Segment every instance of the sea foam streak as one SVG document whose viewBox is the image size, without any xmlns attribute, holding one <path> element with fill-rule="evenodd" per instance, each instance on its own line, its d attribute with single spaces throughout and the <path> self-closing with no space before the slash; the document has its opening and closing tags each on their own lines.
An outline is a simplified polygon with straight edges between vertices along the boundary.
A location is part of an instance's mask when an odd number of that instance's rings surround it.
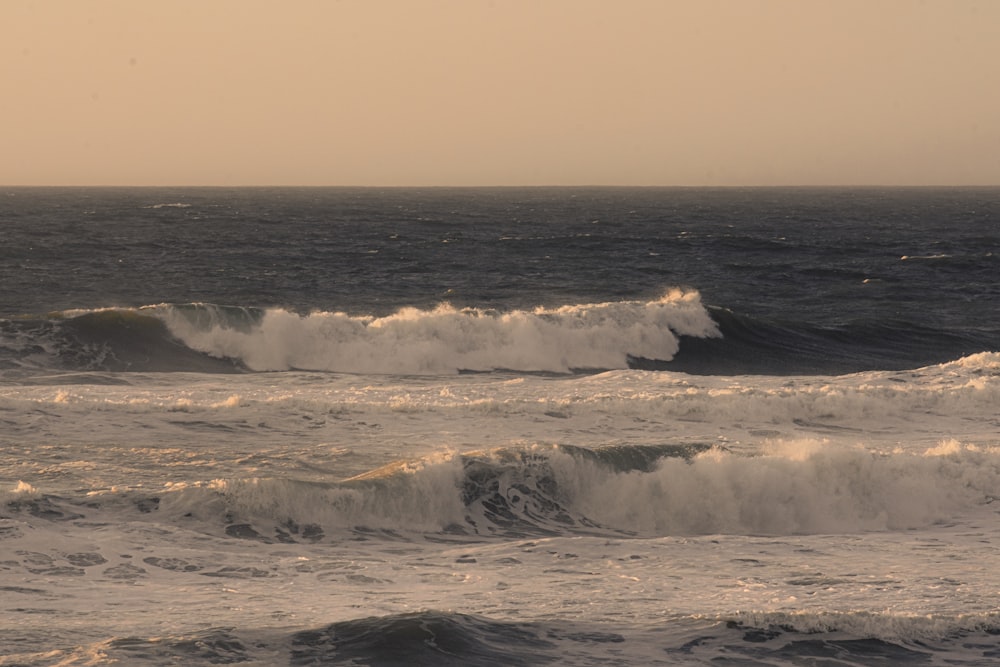
<svg viewBox="0 0 1000 667">
<path fill-rule="evenodd" d="M 268 310 L 250 330 L 217 321 L 206 328 L 204 322 L 193 322 L 187 311 L 165 306 L 155 310 L 166 321 L 171 333 L 193 349 L 218 357 L 237 359 L 254 371 L 299 369 L 364 373 L 435 374 L 465 370 L 484 371 L 500 369 L 565 373 L 577 369 L 626 369 L 629 356 L 669 361 L 678 351 L 678 336 L 719 336 L 716 324 L 702 305 L 698 292 L 673 290 L 658 300 L 614 302 L 499 312 L 475 308 L 457 309 L 445 303 L 432 310 L 406 308 L 386 317 L 356 316 L 340 313 L 319 312 L 303 316 L 279 309 Z"/>
</svg>

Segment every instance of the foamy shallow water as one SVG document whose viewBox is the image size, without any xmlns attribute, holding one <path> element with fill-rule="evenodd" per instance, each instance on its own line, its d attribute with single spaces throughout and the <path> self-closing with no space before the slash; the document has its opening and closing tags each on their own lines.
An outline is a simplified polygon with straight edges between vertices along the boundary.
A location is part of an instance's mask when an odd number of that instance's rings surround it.
<svg viewBox="0 0 1000 667">
<path fill-rule="evenodd" d="M 996 354 L 912 371 L 770 378 L 625 371 L 573 376 L 504 375 L 384 376 L 288 372 L 238 375 L 140 374 L 65 375 L 0 389 L 5 428 L 0 546 L 7 663 L 16 664 L 166 664 L 191 660 L 274 664 L 349 655 L 351 649 L 330 637 L 405 636 L 424 628 L 487 645 L 510 632 L 527 646 L 524 655 L 493 652 L 521 665 L 557 656 L 580 665 L 607 661 L 676 664 L 722 658 L 796 664 L 820 632 L 826 651 L 850 653 L 857 639 L 883 641 L 900 661 L 918 654 L 980 665 L 984 651 L 969 647 L 996 630 L 1000 531 L 994 499 L 1000 496 L 1000 447 L 995 410 L 1000 384 Z"/>
<path fill-rule="evenodd" d="M 947 656 L 957 658 L 949 640 L 996 629 L 995 579 L 989 566 L 998 560 L 995 510 L 953 524 L 899 534 L 812 535 L 775 537 L 726 535 L 615 540 L 601 537 L 565 537 L 442 544 L 400 531 L 387 535 L 327 539 L 315 544 L 268 544 L 118 518 L 103 526 L 99 516 L 46 530 L 31 522 L 3 520 L 4 546 L 14 550 L 4 562 L 7 649 L 18 664 L 97 664 L 116 658 L 141 665 L 227 655 L 254 664 L 283 664 L 294 648 L 297 632 L 366 617 L 386 618 L 436 610 L 474 615 L 501 624 L 535 627 L 540 637 L 572 639 L 555 643 L 587 646 L 580 664 L 609 659 L 671 664 L 731 655 L 740 635 L 769 636 L 778 648 L 794 636 L 867 637 L 910 647 L 947 646 Z M 700 638 L 702 647 L 671 659 L 665 652 Z M 229 653 L 207 640 L 229 637 Z"/>
</svg>

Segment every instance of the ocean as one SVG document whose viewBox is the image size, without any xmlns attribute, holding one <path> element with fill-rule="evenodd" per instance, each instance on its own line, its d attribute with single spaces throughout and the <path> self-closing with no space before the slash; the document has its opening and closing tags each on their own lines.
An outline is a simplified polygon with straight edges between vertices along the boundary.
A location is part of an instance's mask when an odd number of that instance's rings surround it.
<svg viewBox="0 0 1000 667">
<path fill-rule="evenodd" d="M 5 188 L 0 190 L 0 665 L 996 665 L 1000 656 L 1000 188 Z"/>
</svg>

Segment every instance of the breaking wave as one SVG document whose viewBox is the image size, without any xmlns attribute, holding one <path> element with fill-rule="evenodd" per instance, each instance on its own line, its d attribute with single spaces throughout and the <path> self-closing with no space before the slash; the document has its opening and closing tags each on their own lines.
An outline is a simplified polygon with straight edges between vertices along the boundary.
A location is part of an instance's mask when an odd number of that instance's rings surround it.
<svg viewBox="0 0 1000 667">
<path fill-rule="evenodd" d="M 901 530 L 924 527 L 1000 497 L 1000 453 L 946 443 L 921 455 L 900 453 L 880 454 L 857 448 L 824 447 L 821 442 L 787 444 L 764 456 L 746 457 L 704 444 L 616 447 L 593 450 L 561 446 L 540 446 L 460 455 L 437 461 L 401 462 L 324 489 L 303 489 L 293 482 L 270 480 L 222 482 L 219 487 L 231 512 L 235 507 L 252 522 L 257 517 L 307 517 L 310 523 L 395 530 L 418 527 L 426 531 L 502 536 L 613 533 L 641 536 L 708 534 L 793 534 Z M 325 508 L 317 514 L 307 508 Z"/>
<path fill-rule="evenodd" d="M 50 369 L 84 371 L 187 371 L 217 373 L 297 370 L 410 375 L 500 371 L 550 373 L 590 372 L 631 368 L 709 375 L 770 374 L 842 374 L 867 370 L 902 370 L 945 362 L 992 349 L 998 344 L 989 331 L 954 333 L 901 321 L 857 322 L 837 327 L 819 327 L 800 322 L 774 322 L 703 305 L 698 292 L 675 290 L 656 300 L 597 303 L 508 311 L 440 305 L 432 309 L 405 308 L 383 317 L 332 312 L 297 313 L 285 310 L 202 304 L 163 304 L 133 309 L 58 312 L 43 318 L 0 319 L 0 369 Z"/>
<path fill-rule="evenodd" d="M 363 373 L 424 374 L 501 370 L 565 373 L 577 370 L 602 370 L 626 368 L 628 355 L 668 360 L 677 353 L 679 336 L 703 337 L 719 335 L 715 324 L 701 304 L 698 293 L 674 291 L 657 300 L 571 305 L 550 309 L 498 311 L 475 308 L 457 309 L 445 303 L 432 310 L 406 308 L 386 317 L 354 316 L 343 313 L 315 313 L 304 316 L 282 310 L 267 310 L 251 331 L 219 321 L 207 328 L 184 311 L 165 309 L 161 314 L 173 334 L 194 349 L 219 357 L 235 358 L 257 371 L 297 369 Z"/>
<path fill-rule="evenodd" d="M 679 336 L 718 336 L 716 325 L 701 304 L 698 293 L 674 291 L 657 300 L 571 305 L 550 309 L 499 311 L 472 308 L 458 309 L 445 303 L 432 310 L 406 308 L 384 318 L 323 312 L 302 315 L 279 309 L 267 310 L 199 304 L 165 304 L 140 308 L 60 313 L 45 319 L 6 320 L 0 323 L 0 352 L 9 365 L 119 371 L 191 371 L 210 372 L 304 370 L 358 373 L 427 374 L 501 370 L 563 373 L 575 371 L 626 368 L 628 355 L 668 360 L 677 352 Z"/>
<path fill-rule="evenodd" d="M 587 448 L 537 445 L 397 462 L 346 480 L 323 482 L 271 478 L 237 479 L 173 485 L 157 496 L 137 492 L 91 494 L 86 507 L 74 506 L 33 489 L 21 489 L 3 499 L 9 508 L 53 520 L 84 515 L 96 504 L 187 526 L 196 520 L 210 533 L 223 525 L 228 536 L 278 542 L 313 541 L 344 532 L 502 537 L 603 535 L 647 537 L 710 534 L 780 535 L 905 530 L 925 527 L 950 519 L 1000 498 L 1000 451 L 948 442 L 920 454 L 898 452 L 884 453 L 807 441 L 776 445 L 763 456 L 745 456 L 705 444 Z"/>
</svg>

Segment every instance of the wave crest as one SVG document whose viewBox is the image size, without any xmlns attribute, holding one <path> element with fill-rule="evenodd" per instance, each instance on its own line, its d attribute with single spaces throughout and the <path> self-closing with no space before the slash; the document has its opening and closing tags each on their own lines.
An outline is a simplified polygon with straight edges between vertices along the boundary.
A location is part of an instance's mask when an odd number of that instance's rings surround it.
<svg viewBox="0 0 1000 667">
<path fill-rule="evenodd" d="M 1000 498 L 1000 451 L 946 443 L 919 455 L 896 452 L 887 454 L 810 442 L 783 445 L 764 455 L 747 457 L 705 444 L 614 447 L 594 450 L 562 446 L 536 446 L 445 456 L 419 461 L 400 461 L 342 482 L 319 483 L 280 479 L 224 480 L 166 495 L 160 508 L 179 516 L 190 512 L 206 520 L 225 515 L 229 521 L 254 526 L 256 535 L 287 531 L 287 526 L 318 526 L 324 531 L 371 530 L 510 537 L 575 534 L 641 536 L 716 534 L 778 535 L 902 530 L 925 527 Z"/>
<path fill-rule="evenodd" d="M 196 321 L 178 309 L 164 308 L 159 312 L 172 334 L 194 349 L 217 357 L 237 359 L 253 370 L 266 371 L 298 369 L 357 373 L 424 374 L 502 370 L 564 373 L 579 370 L 627 369 L 629 356 L 669 361 L 678 352 L 679 336 L 702 337 L 719 335 L 717 327 L 700 300 L 699 293 L 674 290 L 656 300 L 573 305 L 502 312 L 477 308 L 458 309 L 444 303 L 431 310 L 406 308 L 386 317 L 361 316 L 324 312 L 301 315 L 278 309 L 268 310 L 250 328 L 231 326 L 225 321 Z"/>
</svg>

